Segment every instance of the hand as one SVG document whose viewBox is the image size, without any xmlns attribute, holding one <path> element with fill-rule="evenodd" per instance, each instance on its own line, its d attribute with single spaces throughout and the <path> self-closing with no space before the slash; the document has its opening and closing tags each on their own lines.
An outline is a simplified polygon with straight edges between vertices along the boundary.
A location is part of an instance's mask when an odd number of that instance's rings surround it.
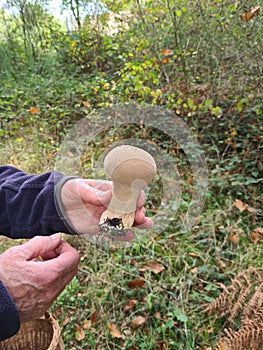
<svg viewBox="0 0 263 350">
<path fill-rule="evenodd" d="M 74 179 L 71 179 L 64 184 L 61 191 L 61 198 L 65 213 L 70 222 L 77 232 L 84 233 L 97 233 L 100 218 L 103 212 L 106 210 L 112 195 L 112 186 L 110 181 Z M 144 207 L 145 202 L 143 192 L 138 199 L 134 225 L 142 229 L 149 229 L 152 225 L 152 220 L 144 216 L 146 211 Z"/>
<path fill-rule="evenodd" d="M 58 234 L 48 237 L 37 236 L 24 244 L 10 248 L 0 255 L 0 278 L 9 291 L 16 305 L 19 312 L 21 321 L 26 321 L 39 318 L 48 310 L 52 303 L 76 274 L 79 261 L 79 256 L 76 250 L 67 243 L 61 240 Z"/>
</svg>

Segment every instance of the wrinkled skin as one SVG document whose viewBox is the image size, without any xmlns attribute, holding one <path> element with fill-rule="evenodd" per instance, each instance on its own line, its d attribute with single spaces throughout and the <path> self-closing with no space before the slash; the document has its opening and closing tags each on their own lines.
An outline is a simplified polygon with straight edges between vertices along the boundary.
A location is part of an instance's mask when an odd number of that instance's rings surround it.
<svg viewBox="0 0 263 350">
<path fill-rule="evenodd" d="M 61 240 L 59 234 L 48 237 L 37 236 L 24 244 L 10 248 L 0 255 L 0 278 L 11 294 L 19 312 L 21 321 L 27 321 L 41 317 L 48 309 L 56 298 L 76 274 L 79 261 L 79 255 L 77 251 L 67 243 Z"/>
</svg>

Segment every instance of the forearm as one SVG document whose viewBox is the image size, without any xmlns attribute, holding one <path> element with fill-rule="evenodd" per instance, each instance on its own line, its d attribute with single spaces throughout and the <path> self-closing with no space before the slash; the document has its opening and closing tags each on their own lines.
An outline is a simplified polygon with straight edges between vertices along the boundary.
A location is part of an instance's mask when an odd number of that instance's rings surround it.
<svg viewBox="0 0 263 350">
<path fill-rule="evenodd" d="M 54 198 L 54 190 L 55 184 L 63 179 L 64 175 L 57 172 L 49 172 L 39 175 L 29 175 L 13 167 L 3 166 L 0 170 L 0 234 L 15 238 L 29 238 L 35 235 L 49 235 L 58 232 L 75 233 L 65 226 L 62 213 L 58 213 Z"/>
</svg>

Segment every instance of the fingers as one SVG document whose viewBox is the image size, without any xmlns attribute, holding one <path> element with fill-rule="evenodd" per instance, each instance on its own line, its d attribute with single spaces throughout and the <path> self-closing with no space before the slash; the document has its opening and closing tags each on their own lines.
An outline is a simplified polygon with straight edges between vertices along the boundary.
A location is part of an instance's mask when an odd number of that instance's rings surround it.
<svg viewBox="0 0 263 350">
<path fill-rule="evenodd" d="M 150 218 L 146 217 L 145 216 L 145 220 L 141 223 L 140 224 L 136 223 L 135 224 L 134 226 L 137 228 L 142 229 L 150 229 L 152 227 L 153 223 L 153 222 Z"/>
<path fill-rule="evenodd" d="M 99 181 L 83 180 L 79 180 L 77 183 L 77 189 L 81 199 L 84 202 L 92 204 L 96 206 L 100 206 L 102 205 L 107 206 L 109 203 L 112 195 L 111 191 L 112 187 L 110 183 L 106 181 Z"/>
<path fill-rule="evenodd" d="M 66 274 L 71 272 L 72 271 L 76 270 L 80 260 L 80 257 L 77 251 L 66 242 L 65 241 L 61 241 L 59 245 L 57 247 L 55 251 L 57 255 L 55 258 L 47 261 L 45 261 L 45 267 L 54 269 L 55 267 L 58 271 L 63 271 L 65 275 Z"/>
<path fill-rule="evenodd" d="M 48 237 L 40 236 L 36 236 L 27 242 L 17 248 L 23 255 L 26 261 L 27 260 L 31 260 L 35 258 L 43 255 L 55 250 L 57 248 L 61 241 L 60 236 L 59 234 L 55 234 L 53 235 Z"/>
<path fill-rule="evenodd" d="M 140 193 L 140 194 L 137 201 L 137 207 L 138 209 L 143 207 L 145 204 L 145 192 L 142 190 Z"/>
</svg>

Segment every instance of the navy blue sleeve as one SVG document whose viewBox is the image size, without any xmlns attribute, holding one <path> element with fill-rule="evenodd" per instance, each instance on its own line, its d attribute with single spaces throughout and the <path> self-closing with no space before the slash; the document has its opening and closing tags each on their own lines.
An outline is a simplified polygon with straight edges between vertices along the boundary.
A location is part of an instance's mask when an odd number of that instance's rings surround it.
<svg viewBox="0 0 263 350">
<path fill-rule="evenodd" d="M 54 190 L 55 184 L 63 179 L 64 175 L 58 172 L 53 171 L 38 175 L 29 175 L 18 169 L 8 166 L 0 166 L 0 234 L 13 238 L 30 238 L 36 235 L 50 235 L 57 232 L 73 233 L 65 223 L 64 216 L 57 212 L 54 196 Z"/>
<path fill-rule="evenodd" d="M 68 178 L 62 174 L 57 172 L 49 172 L 39 175 L 29 175 L 18 169 L 8 166 L 0 166 L 0 234 L 13 238 L 30 238 L 36 235 L 49 235 L 57 232 L 74 233 L 63 212 L 63 207 L 59 200 L 60 191 L 61 187 Z M 0 341 L 8 338 L 14 335 L 18 332 L 20 325 L 19 313 L 12 298 L 4 284 L 0 280 Z M 56 190 L 56 197 L 54 194 L 56 184 L 59 184 Z"/>
<path fill-rule="evenodd" d="M 18 331 L 20 327 L 20 323 L 19 314 L 15 304 L 13 300 L 8 291 L 2 282 L 0 280 L 0 341 L 2 341 L 16 334 Z"/>
</svg>

